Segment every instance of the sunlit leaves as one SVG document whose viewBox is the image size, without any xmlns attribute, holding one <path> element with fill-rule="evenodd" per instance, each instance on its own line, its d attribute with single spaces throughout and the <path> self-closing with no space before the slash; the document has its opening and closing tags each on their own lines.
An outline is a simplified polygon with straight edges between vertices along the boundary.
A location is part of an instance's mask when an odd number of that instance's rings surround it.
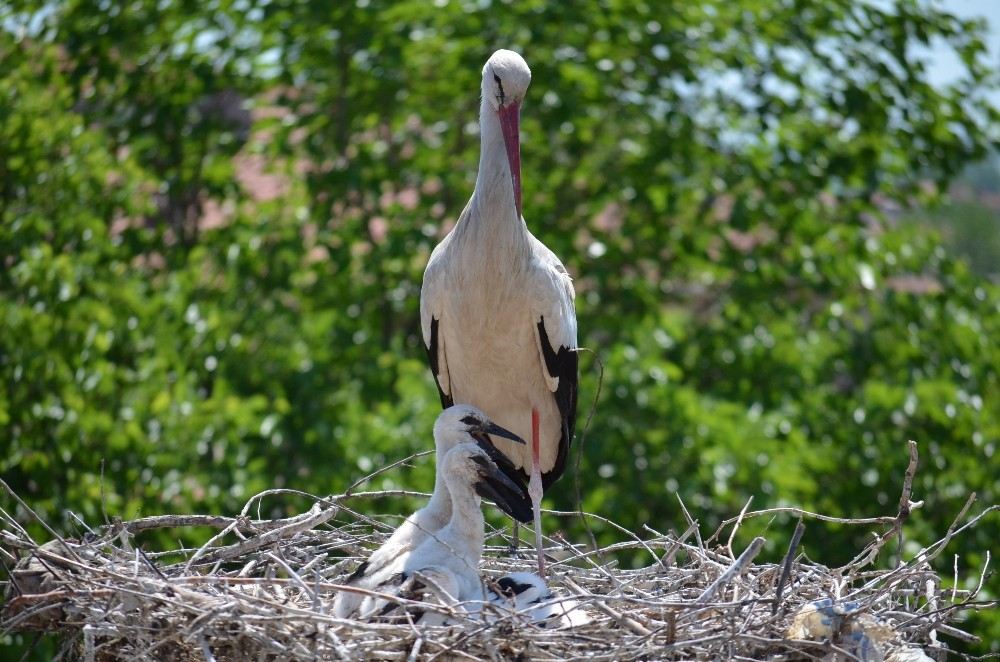
<svg viewBox="0 0 1000 662">
<path fill-rule="evenodd" d="M 928 505 L 910 520 L 914 538 L 944 530 L 967 490 L 996 502 L 996 447 L 1000 440 L 1000 318 L 997 289 L 945 255 L 933 239 L 896 224 L 900 207 L 933 199 L 955 173 L 996 139 L 997 113 L 983 99 L 998 83 L 985 58 L 981 26 L 952 17 L 931 3 L 727 0 L 682 3 L 396 2 L 135 2 L 128 5 L 81 1 L 51 4 L 14 1 L 0 10 L 0 293 L 0 434 L 9 443 L 0 470 L 47 517 L 69 507 L 89 515 L 188 510 L 234 511 L 248 494 L 269 485 L 338 492 L 366 472 L 427 446 L 438 399 L 426 370 L 417 321 L 419 282 L 429 252 L 461 211 L 476 179 L 480 68 L 494 48 L 523 51 L 534 76 L 522 113 L 525 217 L 531 230 L 563 257 L 577 284 L 581 339 L 604 363 L 602 394 L 585 440 L 583 505 L 629 526 L 682 527 L 675 491 L 707 526 L 735 513 L 754 494 L 757 506 L 791 503 L 835 515 L 892 513 L 909 438 L 921 443 L 920 490 Z M 930 86 L 923 59 L 929 43 L 951 44 L 968 71 L 949 87 Z M 803 543 L 822 562 L 844 560 L 864 542 L 845 529 L 830 530 Z M 431 462 L 379 477 L 375 484 L 429 487 Z M 580 433 L 598 385 L 596 361 L 583 357 Z M 570 506 L 574 493 L 567 478 L 548 495 L 556 505 Z M 993 540 L 984 534 L 961 552 L 971 560 Z M 778 522 L 767 533 L 776 549 L 786 533 Z M 371 510 L 400 509 L 396 502 L 364 505 Z"/>
</svg>

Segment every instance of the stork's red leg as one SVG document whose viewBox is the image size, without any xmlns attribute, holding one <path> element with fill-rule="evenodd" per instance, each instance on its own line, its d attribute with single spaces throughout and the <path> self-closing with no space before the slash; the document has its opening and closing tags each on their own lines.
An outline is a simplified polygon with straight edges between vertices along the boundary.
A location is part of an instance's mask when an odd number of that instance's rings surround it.
<svg viewBox="0 0 1000 662">
<path fill-rule="evenodd" d="M 535 543 L 538 562 L 538 575 L 544 579 L 545 575 L 545 562 L 542 535 L 540 505 L 543 493 L 540 465 L 540 420 L 538 410 L 533 407 L 531 412 L 532 422 L 531 447 L 532 455 L 532 465 L 529 479 L 528 492 L 532 505 L 534 523 Z"/>
</svg>

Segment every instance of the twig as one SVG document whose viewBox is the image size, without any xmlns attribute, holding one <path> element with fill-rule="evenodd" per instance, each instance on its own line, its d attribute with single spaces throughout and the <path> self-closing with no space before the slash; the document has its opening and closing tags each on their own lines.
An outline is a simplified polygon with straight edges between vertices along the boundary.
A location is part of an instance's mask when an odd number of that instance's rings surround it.
<svg viewBox="0 0 1000 662">
<path fill-rule="evenodd" d="M 290 518 L 271 520 L 252 520 L 242 517 L 231 517 L 207 515 L 161 515 L 144 517 L 134 520 L 108 525 L 115 536 L 120 527 L 132 535 L 143 531 L 168 528 L 209 527 L 209 528 L 238 530 L 248 533 L 256 533 L 272 530 L 283 527 L 292 522 L 296 518 Z"/>
<path fill-rule="evenodd" d="M 652 633 L 649 629 L 631 617 L 623 615 L 602 602 L 590 602 L 597 608 L 613 618 L 620 624 L 636 634 L 642 636 L 647 636 Z M 593 597 L 591 594 L 577 584 L 571 579 L 564 577 L 563 581 L 567 587 L 571 589 L 576 595 L 584 598 Z"/>
<path fill-rule="evenodd" d="M 289 576 L 310 598 L 315 606 L 318 602 L 318 596 L 296 572 L 282 559 L 277 555 L 269 551 L 265 556 L 280 566 Z"/>
<path fill-rule="evenodd" d="M 270 490 L 250 497 L 240 517 L 212 519 L 217 526 L 245 537 L 231 545 L 146 553 L 129 538 L 134 531 L 174 526 L 202 526 L 210 516 L 121 522 L 105 530 L 103 538 L 69 543 L 77 560 L 56 540 L 40 548 L 23 529 L 0 515 L 2 547 L 26 558 L 7 572 L 23 593 L 4 603 L 0 635 L 36 626 L 48 628 L 75 645 L 63 650 L 64 657 L 163 656 L 191 659 L 357 659 L 377 657 L 402 661 L 432 658 L 481 659 L 587 659 L 603 662 L 670 657 L 712 659 L 818 659 L 833 652 L 850 660 L 847 642 L 788 642 L 786 613 L 825 596 L 858 601 L 865 612 L 888 624 L 906 641 L 932 650 L 931 631 L 972 642 L 955 619 L 972 612 L 996 608 L 995 601 L 981 599 L 992 559 L 971 571 L 974 590 L 944 589 L 929 562 L 952 541 L 997 511 L 993 505 L 965 521 L 973 500 L 968 500 L 944 536 L 905 563 L 888 570 L 864 567 L 865 557 L 857 559 L 858 567 L 826 568 L 801 554 L 804 522 L 798 521 L 780 565 L 756 561 L 764 541 L 758 537 L 735 560 L 722 546 L 707 548 L 700 538 L 689 544 L 699 527 L 687 512 L 687 529 L 679 538 L 649 528 L 635 533 L 597 515 L 620 539 L 597 551 L 569 540 L 560 544 L 560 573 L 551 586 L 553 604 L 571 600 L 590 622 L 565 629 L 531 626 L 534 606 L 507 611 L 467 602 L 457 608 L 409 600 L 343 583 L 343 578 L 357 555 L 384 542 L 386 526 L 344 506 L 344 495 L 320 498 L 293 490 Z M 401 604 L 449 619 L 454 625 L 443 628 L 426 623 L 361 621 L 335 617 L 331 600 L 341 591 Z M 281 494 L 312 499 L 310 511 L 284 520 L 250 520 L 265 499 Z M 524 561 L 486 553 L 479 569 L 492 578 L 527 569 Z M 649 553 L 656 561 L 637 570 L 592 562 L 597 553 L 611 554 L 630 564 Z M 731 520 L 728 549 L 749 513 Z M 330 518 L 322 528 L 302 530 L 313 516 Z M 384 499 L 391 491 L 366 494 L 371 499 Z M 893 528 L 876 524 L 887 540 Z M 954 562 L 955 586 L 964 580 Z M 559 516 L 580 517 L 576 510 Z"/>
<path fill-rule="evenodd" d="M 932 626 L 944 634 L 971 643 L 977 643 L 982 640 L 979 636 L 969 633 L 950 625 L 938 622 Z M 922 615 L 917 617 L 910 613 L 896 610 L 889 610 L 880 615 L 889 618 L 896 618 L 902 620 L 896 627 L 901 628 L 908 626 L 910 623 L 922 621 L 926 615 Z"/>
<path fill-rule="evenodd" d="M 963 519 L 970 508 L 977 498 L 976 492 L 972 492 L 969 496 L 961 509 L 949 527 L 943 539 L 934 544 L 930 548 L 926 548 L 919 553 L 918 557 L 922 554 L 926 554 L 926 561 L 929 562 L 937 557 L 950 542 L 953 536 L 968 527 L 971 526 L 986 515 L 1000 508 L 1000 506 L 994 505 L 989 507 L 972 520 L 960 528 L 956 528 L 959 522 Z"/>
<path fill-rule="evenodd" d="M 752 494 L 748 499 L 741 511 L 727 541 L 726 548 L 731 559 L 735 560 L 735 556 L 732 549 L 732 544 L 735 536 L 743 520 L 743 517 L 753 500 Z"/>
<path fill-rule="evenodd" d="M 782 600 L 784 587 L 790 575 L 796 552 L 799 544 L 804 533 L 805 528 L 803 520 L 799 518 L 794 531 L 787 552 L 782 565 L 782 571 L 776 589 L 775 599 L 771 611 L 772 615 L 776 614 Z"/>
<path fill-rule="evenodd" d="M 721 587 L 727 584 L 734 578 L 744 573 L 763 546 L 766 541 L 763 537 L 756 537 L 751 542 L 746 549 L 727 571 L 726 571 L 699 595 L 694 604 L 703 604 L 709 601 L 719 589 Z"/>
<path fill-rule="evenodd" d="M 0 484 L 9 495 L 27 512 L 56 540 L 60 543 L 67 553 L 71 555 L 75 560 L 80 561 L 76 553 L 60 535 L 53 529 L 29 506 L 16 494 L 4 480 L 0 479 Z"/>
<path fill-rule="evenodd" d="M 105 526 L 110 523 L 107 512 L 106 503 L 106 498 L 104 481 L 105 471 L 105 458 L 102 456 L 100 464 L 100 475 L 99 479 L 100 495 L 101 511 Z"/>
<path fill-rule="evenodd" d="M 679 504 L 686 521 L 689 527 L 694 527 L 694 531 L 699 548 L 704 549 L 704 544 L 702 540 L 697 522 L 690 514 L 679 493 L 675 491 L 675 497 Z M 735 519 L 742 519 L 742 513 L 741 512 L 741 516 Z"/>
<path fill-rule="evenodd" d="M 418 637 L 415 642 L 409 653 L 407 658 L 407 662 L 415 662 L 418 658 L 423 642 L 423 637 Z"/>
<path fill-rule="evenodd" d="M 823 515 L 795 507 L 775 507 L 747 513 L 743 516 L 743 520 L 763 516 L 781 514 L 791 514 L 803 518 L 809 518 L 832 523 L 852 525 L 868 525 L 893 524 L 897 516 L 884 516 L 861 518 L 846 518 Z M 737 516 L 723 521 L 718 528 L 721 529 L 737 521 L 741 517 Z"/>
<path fill-rule="evenodd" d="M 74 522 L 85 530 L 89 534 L 94 535 L 94 531 L 81 517 L 71 510 L 67 509 L 65 512 Z"/>
<path fill-rule="evenodd" d="M 604 377 L 604 364 L 597 352 L 589 348 L 580 347 L 573 351 L 580 352 L 589 352 L 597 363 L 599 369 L 597 386 L 585 424 L 578 443 L 574 467 L 575 505 L 581 521 L 591 541 L 592 549 L 599 550 L 599 546 L 588 519 L 584 516 L 580 480 L 580 465 L 586 438 L 590 429 L 602 388 Z"/>
<path fill-rule="evenodd" d="M 163 573 L 151 560 L 147 555 L 144 550 L 136 546 L 136 551 L 137 555 L 140 555 L 145 562 L 147 567 L 154 571 L 161 580 L 168 582 L 169 580 Z"/>
<path fill-rule="evenodd" d="M 923 502 L 912 502 L 910 498 L 912 493 L 912 484 L 918 465 L 918 449 L 915 441 L 911 440 L 908 442 L 909 452 L 909 461 L 905 473 L 898 511 L 893 527 L 893 533 L 898 539 L 896 565 L 902 564 L 903 544 L 903 525 L 908 518 L 912 509 L 920 507 Z"/>
<path fill-rule="evenodd" d="M 354 495 L 354 489 L 381 474 L 389 471 L 399 466 L 404 465 L 418 458 L 433 454 L 435 450 L 426 450 L 414 453 L 406 457 L 380 468 L 373 472 L 354 482 L 345 492 L 344 496 L 349 497 Z"/>
<path fill-rule="evenodd" d="M 257 549 L 313 528 L 331 519 L 338 511 L 338 507 L 320 508 L 317 503 L 309 512 L 292 520 L 283 527 L 266 532 L 259 536 L 226 547 L 216 548 L 208 552 L 208 546 L 211 540 L 200 548 L 187 562 L 184 568 L 186 574 L 195 561 L 204 558 L 207 563 L 232 558 Z M 212 540 L 218 539 L 217 535 Z"/>
<path fill-rule="evenodd" d="M 655 552 L 649 547 L 647 542 L 638 537 L 635 533 L 607 518 L 593 513 L 584 513 L 584 517 L 593 518 L 611 527 L 634 540 L 637 544 L 645 549 L 655 560 L 659 559 Z M 579 513 L 575 511 L 561 511 L 542 509 L 542 514 L 549 514 L 557 516 L 577 516 Z"/>
<path fill-rule="evenodd" d="M 669 547 L 660 558 L 660 565 L 669 568 L 674 564 L 677 552 L 682 548 L 685 542 L 698 528 L 697 522 L 691 522 L 682 534 L 673 541 Z M 652 532 L 661 537 L 666 537 L 644 524 L 643 527 L 648 531 Z"/>
<path fill-rule="evenodd" d="M 198 637 L 201 650 L 204 656 L 206 662 L 216 662 L 216 659 L 212 652 L 207 640 L 202 636 Z"/>
<path fill-rule="evenodd" d="M 33 546 L 35 543 L 33 539 L 17 520 L 15 517 L 10 514 L 0 506 L 0 517 L 5 520 L 10 527 L 17 531 L 20 536 L 29 541 Z M 0 530 L 0 534 L 7 534 L 5 530 Z"/>
</svg>

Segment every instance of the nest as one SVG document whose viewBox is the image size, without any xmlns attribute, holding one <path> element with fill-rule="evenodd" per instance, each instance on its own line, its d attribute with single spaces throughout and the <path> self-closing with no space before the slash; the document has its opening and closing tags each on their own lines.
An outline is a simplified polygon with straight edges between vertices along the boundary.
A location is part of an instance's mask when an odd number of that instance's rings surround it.
<svg viewBox="0 0 1000 662">
<path fill-rule="evenodd" d="M 53 539 L 40 545 L 4 511 L 0 554 L 12 565 L 1 620 L 3 633 L 33 631 L 61 635 L 63 657 L 91 660 L 142 659 L 199 660 L 334 659 L 608 659 L 799 659 L 922 660 L 947 654 L 942 635 L 973 643 L 977 637 L 958 628 L 963 613 L 996 605 L 978 599 L 986 568 L 972 590 L 945 589 L 930 565 L 952 539 L 997 509 L 995 505 L 970 518 L 971 497 L 944 537 L 888 570 L 873 564 L 887 544 L 898 545 L 906 516 L 920 504 L 908 500 L 916 457 L 914 447 L 898 515 L 855 520 L 831 518 L 791 508 L 740 513 L 705 540 L 693 519 L 681 534 L 662 534 L 647 528 L 641 537 L 597 516 L 587 516 L 619 531 L 623 541 L 600 549 L 549 539 L 549 584 L 556 596 L 575 601 L 589 622 L 571 627 L 539 627 L 517 613 L 476 619 L 452 608 L 452 625 L 364 622 L 334 618 L 330 606 L 346 575 L 388 535 L 388 527 L 357 513 L 349 504 L 386 493 L 353 493 L 316 499 L 313 508 L 296 517 L 274 520 L 250 519 L 253 504 L 289 491 L 273 490 L 254 496 L 239 517 L 163 516 L 113 522 L 71 541 L 45 526 Z M 847 566 L 830 568 L 808 560 L 797 551 L 803 529 L 802 518 L 816 518 L 873 528 L 873 542 Z M 736 531 L 747 519 L 782 512 L 801 517 L 781 564 L 754 562 L 766 540 L 757 537 L 743 550 L 732 549 Z M 219 532 L 202 546 L 150 552 L 135 545 L 135 536 L 144 531 L 212 527 Z M 531 557 L 513 558 L 504 532 L 490 530 L 481 570 L 487 577 L 534 568 Z M 649 559 L 645 567 L 622 569 L 614 559 L 623 554 Z M 29 507 L 7 488 L 22 512 L 34 515 Z"/>
</svg>

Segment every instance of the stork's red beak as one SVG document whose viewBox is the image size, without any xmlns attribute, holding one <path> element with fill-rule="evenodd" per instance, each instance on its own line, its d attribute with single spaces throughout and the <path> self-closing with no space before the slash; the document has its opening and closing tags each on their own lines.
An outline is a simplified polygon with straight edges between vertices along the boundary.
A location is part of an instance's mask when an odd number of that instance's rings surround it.
<svg viewBox="0 0 1000 662">
<path fill-rule="evenodd" d="M 521 219 L 522 211 L 521 178 L 519 144 L 519 118 L 520 102 L 514 101 L 505 106 L 501 105 L 498 112 L 512 178 L 515 203 L 518 219 Z"/>
</svg>

